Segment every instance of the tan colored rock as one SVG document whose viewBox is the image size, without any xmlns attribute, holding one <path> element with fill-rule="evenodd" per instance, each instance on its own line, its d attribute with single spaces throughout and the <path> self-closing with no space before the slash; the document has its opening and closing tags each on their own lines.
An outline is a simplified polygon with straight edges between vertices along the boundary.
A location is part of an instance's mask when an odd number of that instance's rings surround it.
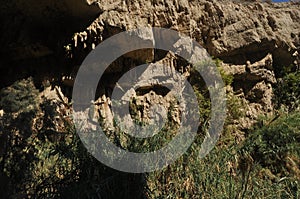
<svg viewBox="0 0 300 199">
<path fill-rule="evenodd" d="M 114 117 L 111 108 L 111 102 L 109 98 L 104 95 L 98 99 L 94 104 L 94 106 L 90 109 L 94 109 L 90 111 L 94 112 L 93 113 L 90 117 L 95 122 L 102 121 L 101 123 L 104 130 L 108 130 L 111 131 L 115 129 L 114 124 Z"/>
<path fill-rule="evenodd" d="M 44 89 L 45 90 L 41 92 L 40 95 L 41 100 L 45 100 L 44 99 L 56 102 L 59 102 L 64 104 L 68 104 L 68 98 L 64 96 L 64 94 L 62 92 L 60 87 L 56 86 L 55 87 L 55 88 L 48 87 Z"/>
<path fill-rule="evenodd" d="M 245 65 L 233 65 L 222 63 L 221 66 L 227 74 L 234 76 L 233 85 L 234 90 L 228 89 L 228 93 L 234 93 L 242 99 L 245 105 L 245 110 L 246 114 L 245 117 L 241 118 L 236 121 L 236 127 L 241 130 L 248 129 L 255 123 L 259 116 L 268 116 L 273 114 L 273 104 L 272 100 L 274 96 L 272 84 L 276 83 L 275 75 L 273 69 L 273 62 L 272 55 L 268 54 L 267 56 L 260 60 L 251 64 L 249 60 Z"/>
<path fill-rule="evenodd" d="M 244 63 L 248 60 L 255 61 L 261 56 L 277 49 L 275 48 L 282 48 L 290 54 L 299 47 L 299 29 L 300 13 L 299 4 L 291 5 L 291 3 L 279 4 L 270 4 L 254 2 L 237 3 L 232 1 L 209 1 L 201 0 L 189 2 L 168 0 L 164 1 L 137 0 L 132 2 L 119 0 L 114 2 L 106 1 L 99 1 L 103 12 L 100 16 L 91 26 L 109 27 L 110 32 L 108 36 L 112 35 L 123 30 L 129 30 L 138 27 L 145 27 L 156 26 L 174 29 L 194 38 L 199 42 L 214 56 L 220 57 L 228 62 L 239 63 Z M 96 35 L 103 35 L 100 27 Z"/>
<path fill-rule="evenodd" d="M 246 98 L 248 100 L 251 102 L 257 103 L 261 106 L 259 107 L 255 107 L 261 110 L 261 112 L 270 112 L 273 110 L 272 101 L 273 97 L 273 93 L 271 84 L 267 84 L 263 81 L 258 83 L 247 93 Z"/>
<path fill-rule="evenodd" d="M 273 68 L 273 59 L 271 54 L 266 55 L 263 59 L 262 59 L 252 64 L 248 60 L 245 65 L 237 65 L 227 64 L 223 63 L 222 66 L 227 73 L 233 75 L 235 79 L 236 83 L 238 81 L 242 81 L 241 83 L 244 81 L 258 82 L 262 80 L 275 84 L 276 82 L 275 74 Z"/>
<path fill-rule="evenodd" d="M 300 66 L 299 60 L 300 36 L 300 4 L 287 3 L 277 4 L 260 3 L 255 1 L 242 3 L 228 0 L 219 1 L 203 0 L 134 0 L 130 1 L 122 0 L 90 0 L 87 4 L 86 0 L 42 1 L 6 1 L 0 7 L 3 24 L 3 29 L 7 30 L 1 38 L 1 53 L 8 54 L 8 63 L 18 60 L 30 60 L 39 57 L 45 57 L 62 50 L 60 45 L 66 41 L 66 37 L 77 31 L 72 38 L 72 43 L 66 47 L 69 58 L 78 66 L 84 58 L 86 54 L 107 38 L 123 31 L 130 30 L 140 27 L 160 27 L 173 29 L 198 41 L 212 56 L 220 58 L 224 61 L 223 67 L 227 73 L 234 75 L 233 92 L 239 92 L 247 104 L 248 111 L 244 127 L 256 119 L 257 115 L 272 112 L 272 85 L 276 82 L 274 70 L 278 70 L 285 65 L 294 64 Z M 126 63 L 121 59 L 116 63 L 112 64 L 112 69 L 108 72 L 112 76 L 119 74 L 141 62 L 151 62 L 155 59 L 161 60 L 166 67 L 167 72 L 172 73 L 178 60 L 168 54 L 164 57 L 158 57 L 154 50 L 150 49 L 145 51 L 134 51 L 123 56 L 134 61 Z M 138 113 L 138 117 L 152 118 L 148 114 L 151 104 L 159 102 L 168 107 L 171 96 L 147 93 L 139 96 L 133 92 L 138 99 L 136 106 L 142 106 L 143 110 Z M 102 117 L 108 121 L 107 128 L 113 128 L 113 115 L 110 109 L 109 98 L 105 97 L 96 107 L 96 111 L 92 111 L 94 117 Z M 63 102 L 68 103 L 61 95 L 60 90 L 56 94 L 49 90 L 43 95 L 53 101 L 61 97 Z M 140 32 L 137 38 L 154 43 L 151 32 Z M 181 50 L 189 52 L 187 41 L 179 39 L 176 44 Z M 154 85 L 154 81 L 141 82 L 140 86 Z M 184 66 L 179 65 L 187 77 L 189 73 Z M 74 79 L 64 79 L 66 84 L 71 85 Z M 111 89 L 112 85 L 109 81 L 103 90 Z M 131 41 L 123 41 L 129 46 Z M 2 68 L 8 65 L 0 64 Z M 174 115 L 173 121 L 178 121 Z M 14 16 L 20 11 L 21 15 Z M 40 39 L 34 36 L 41 35 Z M 54 46 L 60 46 L 56 50 Z M 148 72 L 147 77 L 152 73 Z M 152 91 L 152 87 L 147 88 Z"/>
</svg>

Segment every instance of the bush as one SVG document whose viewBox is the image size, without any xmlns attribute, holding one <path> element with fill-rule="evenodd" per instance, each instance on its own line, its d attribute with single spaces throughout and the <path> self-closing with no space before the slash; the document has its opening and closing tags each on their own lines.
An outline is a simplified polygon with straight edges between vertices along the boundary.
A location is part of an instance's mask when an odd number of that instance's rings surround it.
<svg viewBox="0 0 300 199">
<path fill-rule="evenodd" d="M 299 107 L 300 103 L 300 72 L 293 72 L 295 73 L 290 73 L 285 76 L 281 79 L 279 81 L 275 87 L 274 92 L 275 96 L 275 100 L 274 102 L 276 106 L 276 108 L 280 108 L 282 105 L 286 107 L 287 107 L 288 111 L 292 111 L 297 109 Z"/>
<path fill-rule="evenodd" d="M 36 111 L 37 107 L 38 94 L 38 90 L 35 87 L 32 78 L 28 78 L 28 79 L 21 80 L 16 82 L 12 85 L 9 87 L 2 89 L 0 93 L 0 107 L 7 113 L 14 113 L 21 112 L 23 113 L 32 111 Z"/>
<path fill-rule="evenodd" d="M 296 166 L 298 169 L 300 166 L 300 113 L 297 112 L 292 114 L 283 116 L 279 118 L 268 123 L 265 126 L 255 129 L 253 133 L 251 133 L 245 142 L 243 149 L 243 151 L 248 153 L 252 156 L 254 160 L 261 164 L 262 166 L 270 169 L 273 173 L 284 176 L 287 175 L 291 175 L 292 170 L 295 169 L 296 174 L 297 172 Z M 294 168 L 289 168 L 288 165 L 292 163 Z M 300 172 L 298 177 L 300 180 Z"/>
<path fill-rule="evenodd" d="M 116 171 L 103 165 L 88 153 L 86 149 L 81 142 L 76 132 L 67 109 L 61 101 L 55 100 L 39 99 L 37 89 L 35 88 L 31 78 L 19 81 L 1 91 L 1 107 L 5 108 L 5 113 L 0 122 L 0 180 L 2 188 L 0 195 L 1 198 L 109 198 L 131 198 L 132 195 L 140 196 L 143 192 L 142 188 L 144 187 L 142 175 L 128 174 Z"/>
<path fill-rule="evenodd" d="M 175 164 L 169 166 L 163 170 L 150 173 L 147 174 L 147 180 L 148 190 L 147 194 L 148 198 L 181 198 L 185 199 L 194 198 L 236 198 L 240 199 L 245 198 L 299 198 L 300 193 L 299 189 L 300 185 L 298 180 L 293 178 L 284 178 L 274 181 L 271 175 L 266 175 L 268 169 L 255 162 L 252 157 L 243 153 L 244 146 L 234 144 L 224 147 L 218 144 L 204 159 L 199 158 L 199 152 L 202 139 L 198 137 L 187 153 L 177 160 Z"/>
</svg>

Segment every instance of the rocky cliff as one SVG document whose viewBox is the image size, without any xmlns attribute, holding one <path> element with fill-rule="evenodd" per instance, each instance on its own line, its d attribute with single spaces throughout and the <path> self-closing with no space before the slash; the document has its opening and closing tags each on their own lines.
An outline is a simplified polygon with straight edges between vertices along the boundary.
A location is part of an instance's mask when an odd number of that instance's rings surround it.
<svg viewBox="0 0 300 199">
<path fill-rule="evenodd" d="M 137 1 L 99 1 L 101 12 L 100 16 L 84 31 L 75 34 L 70 48 L 75 58 L 91 50 L 99 43 L 114 34 L 139 27 L 149 27 L 154 26 L 174 29 L 196 40 L 208 51 L 210 55 L 223 61 L 222 66 L 228 74 L 233 75 L 232 91 L 243 99 L 246 105 L 246 120 L 237 122 L 241 129 L 249 128 L 258 115 L 271 114 L 273 110 L 272 100 L 273 96 L 272 88 L 284 67 L 292 65 L 299 69 L 300 25 L 300 17 L 299 4 L 295 3 L 271 4 L 257 2 L 215 1 L 178 1 L 174 0 L 166 1 Z M 165 54 L 153 51 L 152 53 L 144 53 L 143 56 L 132 53 L 130 58 L 134 60 L 140 58 L 147 60 L 164 59 Z M 120 74 L 123 61 L 117 63 L 119 67 L 111 72 Z M 127 62 L 123 67 L 129 67 Z"/>
<path fill-rule="evenodd" d="M 73 126 L 71 102 L 71 94 L 78 68 L 89 53 L 99 44 L 108 38 L 120 32 L 141 27 L 161 27 L 175 30 L 197 41 L 213 57 L 224 79 L 227 95 L 227 119 L 224 127 L 222 145 L 231 142 L 236 146 L 236 141 L 241 141 L 260 116 L 271 116 L 272 121 L 279 117 L 274 106 L 274 89 L 285 71 L 292 72 L 300 70 L 300 4 L 291 2 L 278 4 L 266 3 L 255 0 L 150 0 L 49 0 L 37 1 L 3 0 L 0 6 L 0 150 L 0 178 L 3 197 L 24 198 L 44 194 L 39 197 L 70 197 L 73 193 L 77 197 L 86 198 L 85 192 L 78 196 L 79 190 L 97 195 L 91 197 L 96 198 L 111 194 L 118 198 L 124 198 L 122 189 L 126 190 L 127 198 L 142 198 L 137 194 L 143 186 L 144 178 L 142 180 L 136 175 L 121 176 L 115 171 L 110 172 L 85 153 L 78 141 Z M 155 49 L 145 49 L 128 53 L 116 59 L 105 72 L 99 83 L 95 100 L 89 104 L 90 108 L 78 114 L 87 113 L 93 120 L 89 123 L 101 122 L 102 127 L 108 132 L 108 137 L 113 139 L 118 130 L 113 119 L 111 92 L 117 86 L 121 91 L 124 87 L 115 83 L 134 66 L 147 63 L 159 63 L 164 66 L 156 69 L 159 73 L 165 70 L 169 73 L 178 72 L 199 88 L 198 97 L 201 114 L 199 136 L 204 135 L 208 122 L 210 105 L 208 93 L 201 78 L 191 70 L 190 63 L 171 53 Z M 134 99 L 130 104 L 131 118 L 141 123 L 149 123 L 166 116 L 176 128 L 180 122 L 181 108 L 175 103 L 173 93 L 164 87 L 147 85 L 146 81 L 131 93 Z M 196 173 L 204 173 L 210 168 L 219 174 L 220 169 L 226 170 L 225 182 L 232 176 L 230 183 L 239 182 L 236 198 L 241 195 L 240 187 L 246 190 L 247 184 L 245 179 L 253 165 L 253 156 L 238 157 L 235 150 L 228 159 L 218 163 L 217 167 L 204 165 L 204 171 L 198 169 L 206 160 L 197 164 Z M 203 183 L 194 184 L 184 159 L 183 174 L 189 178 L 181 177 L 185 191 L 196 187 L 205 191 L 207 187 L 218 187 L 220 182 L 216 186 Z M 166 193 L 171 191 L 169 184 L 176 184 L 167 177 L 153 180 L 152 185 L 165 181 Z M 292 93 L 299 88 L 296 80 L 291 83 L 291 101 L 299 101 L 298 94 Z M 271 179 L 282 178 L 275 184 L 267 184 L 266 188 L 277 187 L 289 178 L 271 175 Z M 292 171 L 298 172 L 299 164 L 290 159 L 286 162 L 293 166 Z M 127 136 L 117 144 L 125 148 L 129 146 Z M 265 189 L 261 184 L 253 180 L 255 184 L 247 187 L 258 186 L 258 193 Z M 264 138 L 273 147 L 271 140 L 281 140 L 280 134 L 273 138 L 272 133 L 272 139 Z M 152 74 L 151 69 L 142 75 L 148 78 Z M 158 114 L 153 115 L 151 109 L 155 104 Z M 138 39 L 147 40 L 147 35 L 140 34 Z M 167 176 L 178 171 L 166 169 Z M 216 178 L 214 177 L 201 176 L 201 180 Z M 263 183 L 268 178 L 261 172 Z M 194 197 L 196 192 L 192 191 L 189 198 Z M 282 90 L 288 90 L 288 82 Z M 263 142 L 260 136 L 257 143 Z M 271 189 L 272 194 L 279 192 Z M 242 175 L 242 179 L 238 180 L 238 175 Z M 108 179 L 107 183 L 102 183 L 104 179 Z M 288 190 L 300 190 L 294 187 Z M 238 167 L 245 168 L 238 171 Z"/>
<path fill-rule="evenodd" d="M 37 2 L 33 0 L 24 2 L 16 1 L 5 1 L 0 5 L 1 21 L 1 64 L 2 84 L 4 79 L 8 81 L 7 75 L 14 76 L 16 70 L 28 75 L 25 71 L 30 69 L 33 73 L 51 68 L 57 70 L 66 66 L 64 55 L 64 51 L 70 47 L 77 57 L 77 64 L 80 64 L 85 54 L 91 50 L 96 45 L 108 37 L 119 32 L 139 27 L 149 27 L 154 26 L 174 29 L 193 38 L 206 48 L 210 55 L 221 59 L 228 63 L 237 64 L 245 64 L 247 60 L 253 63 L 265 57 L 268 53 L 272 54 L 275 69 L 292 64 L 299 64 L 299 42 L 300 18 L 299 3 L 266 4 L 255 1 L 213 1 L 195 0 L 191 1 L 183 0 L 135 0 L 129 1 L 125 0 L 109 1 L 95 0 L 87 2 L 83 0 L 69 1 L 49 1 Z M 73 36 L 72 46 L 67 46 L 71 40 Z"/>
<path fill-rule="evenodd" d="M 16 1 L 6 1 L 1 4 L 1 63 L 1 85 L 6 86 L 18 79 L 30 76 L 35 77 L 38 88 L 45 79 L 55 82 L 68 89 L 72 86 L 77 69 L 87 54 L 106 38 L 123 31 L 141 27 L 160 27 L 173 29 L 196 40 L 208 51 L 210 55 L 223 61 L 221 64 L 227 74 L 233 75 L 234 79 L 229 90 L 242 98 L 246 103 L 248 107 L 246 111 L 248 118 L 254 119 L 260 114 L 271 113 L 273 109 L 272 100 L 272 86 L 285 66 L 293 66 L 292 68 L 299 68 L 300 32 L 300 3 L 292 3 L 270 4 L 256 1 L 225 1 L 195 0 L 191 1 L 183 0 L 130 0 L 104 1 L 96 0 L 87 2 L 83 0 L 71 1 L 50 1 L 36 2 L 32 0 L 24 2 Z M 107 75 L 105 88 L 114 86 L 113 82 L 127 70 L 141 63 L 166 59 L 166 53 L 149 49 L 147 52 L 135 52 L 117 60 Z M 248 128 L 252 122 L 242 122 L 242 128 Z M 169 61 L 169 66 L 175 65 Z"/>
<path fill-rule="evenodd" d="M 183 0 L 141 1 L 143 0 L 125 1 L 120 0 L 118 1 L 99 1 L 101 12 L 100 16 L 90 25 L 87 30 L 75 36 L 74 41 L 81 41 L 89 47 L 89 42 L 96 44 L 107 37 L 121 31 L 139 27 L 145 27 L 154 26 L 174 29 L 187 35 L 198 41 L 201 45 L 205 47 L 212 56 L 218 57 L 227 62 L 238 64 L 244 64 L 248 59 L 251 63 L 257 61 L 265 57 L 269 52 L 273 54 L 276 60 L 274 64 L 280 66 L 288 64 L 292 64 L 294 60 L 293 55 L 299 48 L 299 36 L 300 22 L 299 4 L 295 3 L 271 4 L 247 1 L 205 1 L 197 0 L 191 1 Z"/>
</svg>

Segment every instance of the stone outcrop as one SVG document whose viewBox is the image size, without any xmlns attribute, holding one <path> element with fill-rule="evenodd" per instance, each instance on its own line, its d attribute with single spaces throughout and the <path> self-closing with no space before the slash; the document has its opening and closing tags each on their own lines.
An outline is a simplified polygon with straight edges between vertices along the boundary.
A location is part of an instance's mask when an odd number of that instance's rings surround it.
<svg viewBox="0 0 300 199">
<path fill-rule="evenodd" d="M 136 122 L 153 125 L 167 119 L 176 125 L 180 125 L 182 115 L 179 113 L 181 112 L 180 107 L 183 108 L 186 101 L 177 101 L 184 98 L 182 92 L 185 86 L 184 82 L 185 78 L 190 76 L 190 72 L 186 69 L 180 73 L 176 71 L 175 67 L 176 59 L 175 55 L 171 53 L 168 53 L 165 58 L 155 63 L 156 64 L 151 63 L 147 68 L 140 76 L 136 77 L 136 71 L 131 71 L 126 73 L 125 82 L 121 80 L 117 84 L 114 91 L 116 94 L 112 96 L 114 100 L 118 100 L 118 103 L 112 103 L 110 98 L 109 98 L 104 94 L 95 102 L 94 111 L 98 113 L 95 116 L 96 120 L 100 118 L 104 123 L 104 127 L 109 130 L 114 130 L 114 120 L 117 116 L 118 121 L 122 121 L 128 130 L 133 124 L 132 118 Z M 127 107 L 130 107 L 130 111 L 122 116 L 122 111 L 116 114 L 111 110 L 112 104 L 115 106 L 120 106 L 125 111 Z"/>
<path fill-rule="evenodd" d="M 205 47 L 212 56 L 218 57 L 228 63 L 243 64 L 248 60 L 252 62 L 260 60 L 269 53 L 273 54 L 274 65 L 279 68 L 284 65 L 288 65 L 299 60 L 299 50 L 300 18 L 299 3 L 270 4 L 250 1 L 234 1 L 224 0 L 220 1 L 208 0 L 195 0 L 191 1 L 183 0 L 106 0 L 81 0 L 47 1 L 37 2 L 33 0 L 24 2 L 6 0 L 0 5 L 1 25 L 0 49 L 1 55 L 1 74 L 9 73 L 2 68 L 19 66 L 18 71 L 23 69 L 18 65 L 28 66 L 33 71 L 39 65 L 44 65 L 49 68 L 58 65 L 57 69 L 65 66 L 63 45 L 67 51 L 71 51 L 75 55 L 77 64 L 81 63 L 86 54 L 99 43 L 108 37 L 122 31 L 140 27 L 149 27 L 154 26 L 175 29 L 197 40 L 201 45 Z M 43 60 L 53 54 L 56 61 Z M 73 44 L 68 47 L 68 40 L 72 37 L 74 33 Z M 32 59 L 41 58 L 40 63 L 32 63 Z"/>
<path fill-rule="evenodd" d="M 284 66 L 300 70 L 300 4 L 291 2 L 278 4 L 262 3 L 263 0 L 39 0 L 2 0 L 0 7 L 0 147 L 1 162 L 0 179 L 2 187 L 1 197 L 28 198 L 43 195 L 58 197 L 69 197 L 82 184 L 88 189 L 77 197 L 109 197 L 113 187 L 126 190 L 112 194 L 115 198 L 151 196 L 150 192 L 162 188 L 148 182 L 147 176 L 134 173 L 129 175 L 101 166 L 88 154 L 74 134 L 74 123 L 80 122 L 75 131 L 89 132 L 94 131 L 99 135 L 99 123 L 109 139 L 116 145 L 136 153 L 142 147 L 153 151 L 157 151 L 156 145 L 166 146 L 174 134 L 178 132 L 179 123 L 186 120 L 198 127 L 199 136 L 204 137 L 208 127 L 218 126 L 222 113 L 218 112 L 215 120 L 211 120 L 209 97 L 205 83 L 186 60 L 162 50 L 147 49 L 132 51 L 116 59 L 105 72 L 98 84 L 95 99 L 83 105 L 82 110 L 77 111 L 71 98 L 75 78 L 79 67 L 86 56 L 100 43 L 120 32 L 141 27 L 161 27 L 175 30 L 195 40 L 208 51 L 210 55 L 221 60 L 216 62 L 222 74 L 229 79 L 226 86 L 227 98 L 227 119 L 219 149 L 228 148 L 228 173 L 235 181 L 244 180 L 252 170 L 254 156 L 250 153 L 243 153 L 241 146 L 237 147 L 241 154 L 231 147 L 232 142 L 242 140 L 260 116 L 271 116 L 275 113 L 273 102 L 273 89 L 280 77 Z M 133 123 L 125 123 L 130 119 L 139 124 L 151 124 L 155 127 L 148 128 L 153 136 L 158 132 L 163 139 L 143 140 L 145 131 L 135 131 L 143 135 L 133 140 L 120 127 L 113 108 L 115 101 L 112 97 L 113 89 L 117 88 L 121 92 L 132 86 L 119 83 L 120 78 L 139 65 L 156 63 L 164 65 L 156 69 L 156 74 L 161 74 L 153 78 L 153 67 L 143 73 L 135 84 L 135 89 L 130 89 L 130 96 L 120 101 L 130 101 L 124 125 Z M 176 71 L 185 79 L 196 84 L 199 107 L 189 99 L 184 101 L 191 106 L 185 110 L 173 97 L 177 94 L 182 94 L 180 85 L 175 85 L 175 89 L 168 89 L 155 83 L 157 79 L 163 80 L 165 84 L 174 84 L 164 79 L 162 71 L 169 73 Z M 283 172 L 275 177 L 269 169 L 259 171 L 259 164 L 255 172 L 279 184 L 289 172 Z M 188 189 L 184 190 L 186 194 L 197 195 L 192 176 L 188 176 L 183 173 L 174 178 L 188 178 L 182 181 Z M 300 176 L 299 163 L 289 156 L 285 167 L 296 175 Z M 169 174 L 176 170 L 168 166 L 165 171 L 166 177 L 160 175 L 158 180 L 172 188 L 174 183 Z M 178 162 L 181 166 L 178 171 L 192 171 L 185 156 Z M 184 118 L 186 112 L 196 112 L 199 110 L 201 118 Z M 100 151 L 93 136 L 91 143 L 95 150 L 112 154 L 101 145 Z M 87 88 L 78 94 L 82 99 L 90 93 L 92 88 Z M 140 40 L 153 42 L 151 36 L 140 33 Z M 183 42 L 179 42 L 180 48 L 189 51 L 188 46 Z M 199 149 L 193 147 L 190 152 L 192 156 Z M 159 190 L 156 195 L 167 193 L 169 187 L 161 192 Z M 218 172 L 226 167 L 215 165 Z M 164 155 L 157 162 L 169 158 Z M 205 138 L 216 137 L 213 133 Z M 204 140 L 201 147 L 207 148 Z M 181 142 L 177 142 L 176 147 L 180 148 Z M 163 127 L 157 121 L 166 123 Z M 135 147 L 136 143 L 141 143 L 140 147 Z M 122 163 L 123 157 L 116 162 Z M 92 67 L 89 74 L 94 72 Z"/>
<path fill-rule="evenodd" d="M 208 51 L 210 55 L 221 59 L 226 72 L 234 76 L 232 91 L 247 102 L 248 110 L 246 114 L 250 124 L 256 119 L 257 115 L 273 112 L 272 99 L 272 87 L 282 67 L 291 65 L 300 68 L 300 3 L 292 3 L 270 4 L 256 1 L 202 0 L 97 0 L 79 0 L 47 1 L 37 2 L 32 0 L 24 2 L 14 0 L 10 1 L 6 0 L 0 5 L 1 29 L 0 47 L 1 57 L 0 63 L 1 85 L 5 86 L 17 79 L 29 76 L 33 76 L 41 82 L 45 79 L 65 83 L 65 87 L 71 88 L 78 67 L 90 51 L 107 38 L 123 31 L 130 30 L 140 27 L 160 27 L 173 29 L 196 40 Z M 112 118 L 109 108 L 109 93 L 115 82 L 123 73 L 142 63 L 169 59 L 167 53 L 151 49 L 131 52 L 115 61 L 105 75 L 105 79 L 101 83 L 99 96 L 104 96 L 99 113 L 105 118 Z M 177 59 L 176 64 L 186 67 L 186 64 Z M 148 94 L 138 97 L 146 99 Z M 249 125 L 245 125 L 241 128 L 248 128 Z M 170 63 L 167 67 L 173 67 Z M 146 104 L 135 104 L 141 106 Z M 150 39 L 145 36 L 145 40 Z"/>
<path fill-rule="evenodd" d="M 168 0 L 162 1 L 138 0 L 130 1 L 119 0 L 115 1 L 98 1 L 101 9 L 101 14 L 85 31 L 75 34 L 74 39 L 74 48 L 86 48 L 91 50 L 100 42 L 106 38 L 119 32 L 139 27 L 149 27 L 154 26 L 174 29 L 197 40 L 201 45 L 205 47 L 212 56 L 218 57 L 228 63 L 243 64 L 247 61 L 255 62 L 258 61 L 270 53 L 274 55 L 274 64 L 278 67 L 291 64 L 297 60 L 293 56 L 300 47 L 300 27 L 299 23 L 300 19 L 299 3 L 270 4 L 257 2 L 215 1 L 210 1 L 196 0 L 192 1 L 182 0 Z"/>
<path fill-rule="evenodd" d="M 271 54 L 269 54 L 261 60 L 252 64 L 248 61 L 245 65 L 235 65 L 222 63 L 222 67 L 226 73 L 234 77 L 233 87 L 231 91 L 235 93 L 239 98 L 243 99 L 245 105 L 246 117 L 238 121 L 239 125 L 241 129 L 246 129 L 250 128 L 258 117 L 264 115 L 271 115 L 273 112 L 273 100 L 272 102 L 274 96 L 273 91 L 273 86 L 276 82 L 275 74 L 273 68 L 273 59 Z"/>
</svg>

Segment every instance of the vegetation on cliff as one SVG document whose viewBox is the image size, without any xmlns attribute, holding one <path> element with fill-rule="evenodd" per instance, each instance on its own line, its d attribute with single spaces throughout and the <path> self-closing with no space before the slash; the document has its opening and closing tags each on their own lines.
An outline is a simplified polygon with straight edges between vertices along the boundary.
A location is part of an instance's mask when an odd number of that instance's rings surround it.
<svg viewBox="0 0 300 199">
<path fill-rule="evenodd" d="M 299 21 L 299 3 L 274 4 L 255 1 L 166 0 L 162 1 L 144 0 L 125 1 L 121 0 L 94 1 L 91 8 L 82 0 L 76 5 L 67 0 L 61 2 L 45 1 L 41 7 L 24 2 L 6 0 L 0 7 L 1 22 L 3 22 L 0 41 L 1 61 L 0 120 L 0 198 L 126 198 L 130 199 L 137 198 L 234 198 L 238 199 L 251 198 L 300 198 L 300 93 L 299 48 L 300 44 Z M 140 52 L 135 51 L 118 58 L 112 65 L 112 70 L 107 70 L 99 85 L 106 82 L 103 97 L 108 100 L 112 81 L 137 65 L 159 60 L 177 67 L 178 72 L 187 76 L 193 87 L 199 103 L 198 109 L 201 115 L 198 132 L 195 140 L 186 153 L 173 164 L 160 171 L 142 174 L 124 173 L 103 165 L 90 154 L 84 146 L 75 130 L 72 118 L 72 101 L 67 99 L 74 81 L 73 76 L 84 57 L 99 43 L 105 39 L 121 31 L 143 26 L 147 27 L 151 26 L 171 28 L 191 37 L 201 44 L 213 56 L 226 87 L 227 105 L 227 116 L 222 134 L 213 150 L 203 158 L 199 158 L 199 152 L 209 123 L 211 103 L 208 90 L 201 76 L 188 69 L 188 63 L 158 50 L 149 49 Z M 163 138 L 141 139 L 132 140 L 117 128 L 107 130 L 106 134 L 114 144 L 127 150 L 140 151 L 156 150 L 171 140 L 174 135 L 174 123 L 168 123 L 167 127 L 162 129 Z M 139 117 L 147 104 L 136 104 L 131 104 L 131 114 L 138 123 L 145 124 Z M 173 120 L 176 112 L 172 102 L 167 117 Z M 109 109 L 107 101 L 92 104 Z M 163 96 L 166 91 L 162 90 L 152 95 Z M 141 95 L 151 91 L 151 87 L 141 91 Z M 103 124 L 106 118 L 99 117 L 99 123 Z M 43 14 L 50 18 L 47 22 Z M 68 1 L 66 8 L 61 6 Z"/>
<path fill-rule="evenodd" d="M 289 96 L 289 102 L 277 96 L 278 102 L 287 106 L 289 110 L 293 110 L 289 114 L 281 112 L 278 116 L 270 118 L 264 118 L 247 133 L 245 140 L 236 144 L 235 138 L 229 133 L 222 135 L 215 149 L 205 159 L 199 159 L 198 154 L 202 140 L 201 136 L 198 136 L 188 152 L 173 164 L 163 170 L 145 174 L 129 174 L 115 171 L 101 164 L 88 153 L 81 143 L 69 118 L 62 112 L 56 112 L 62 105 L 60 101 L 53 102 L 40 99 L 31 79 L 19 81 L 1 91 L 1 106 L 6 111 L 0 122 L 1 142 L 1 184 L 5 187 L 5 192 L 2 192 L 3 197 L 14 198 L 32 197 L 37 198 L 124 198 L 163 198 L 167 196 L 173 198 L 299 198 L 300 162 L 300 125 L 300 113 L 295 107 L 294 99 L 298 99 L 297 87 L 291 85 L 300 85 L 300 79 L 297 73 L 286 75 L 278 85 L 281 95 Z M 56 118 L 60 118 L 63 127 L 63 132 L 56 132 L 52 122 Z M 229 115 L 238 110 L 235 103 L 229 100 Z M 204 113 L 208 110 L 202 108 L 200 112 Z M 230 118 L 227 125 L 234 119 Z"/>
</svg>

